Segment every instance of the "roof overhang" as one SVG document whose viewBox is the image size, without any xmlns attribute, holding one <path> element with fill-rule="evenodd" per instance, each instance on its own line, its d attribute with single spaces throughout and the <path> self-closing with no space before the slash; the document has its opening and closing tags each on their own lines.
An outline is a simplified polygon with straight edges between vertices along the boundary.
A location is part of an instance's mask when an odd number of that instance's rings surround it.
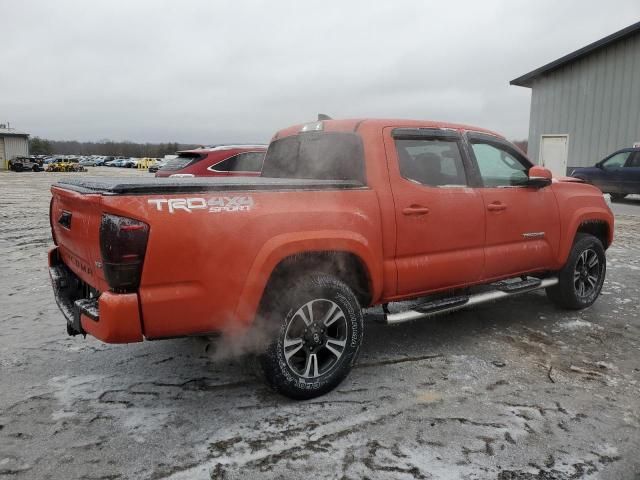
<svg viewBox="0 0 640 480">
<path fill-rule="evenodd" d="M 569 63 L 584 57 L 601 48 L 634 35 L 640 32 L 640 21 L 588 45 L 530 72 L 515 79 L 510 81 L 510 85 L 514 85 L 531 88 L 534 80 L 539 77 L 545 74 L 558 69 Z"/>
<path fill-rule="evenodd" d="M 12 132 L 0 132 L 0 137 L 22 137 L 27 138 L 31 135 L 26 133 Z"/>
</svg>

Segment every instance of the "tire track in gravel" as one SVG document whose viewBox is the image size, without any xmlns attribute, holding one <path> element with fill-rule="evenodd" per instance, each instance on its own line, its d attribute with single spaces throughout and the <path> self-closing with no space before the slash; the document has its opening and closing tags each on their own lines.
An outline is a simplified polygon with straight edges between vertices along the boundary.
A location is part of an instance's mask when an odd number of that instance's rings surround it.
<svg viewBox="0 0 640 480">
<path fill-rule="evenodd" d="M 267 447 L 254 452 L 246 452 L 242 451 L 232 455 L 211 458 L 201 464 L 161 477 L 165 480 L 184 480 L 207 479 L 211 478 L 210 472 L 230 467 L 236 468 L 250 465 L 262 461 L 283 456 L 290 452 L 321 442 L 346 436 L 358 430 L 358 428 L 390 419 L 405 413 L 420 404 L 418 398 L 411 398 L 368 410 L 362 413 L 343 419 L 339 422 L 330 422 L 316 427 L 310 432 L 305 428 L 285 440 L 276 440 Z M 209 443 L 225 443 L 235 445 L 238 435 L 231 438 L 213 439 Z"/>
</svg>

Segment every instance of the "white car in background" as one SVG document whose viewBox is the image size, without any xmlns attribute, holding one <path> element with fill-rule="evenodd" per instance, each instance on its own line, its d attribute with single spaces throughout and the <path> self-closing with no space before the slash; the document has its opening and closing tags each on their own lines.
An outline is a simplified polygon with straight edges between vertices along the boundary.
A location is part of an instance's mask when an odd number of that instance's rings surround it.
<svg viewBox="0 0 640 480">
<path fill-rule="evenodd" d="M 121 166 L 127 168 L 137 168 L 138 163 L 140 159 L 133 157 L 131 157 L 124 160 L 123 161 Z"/>
</svg>

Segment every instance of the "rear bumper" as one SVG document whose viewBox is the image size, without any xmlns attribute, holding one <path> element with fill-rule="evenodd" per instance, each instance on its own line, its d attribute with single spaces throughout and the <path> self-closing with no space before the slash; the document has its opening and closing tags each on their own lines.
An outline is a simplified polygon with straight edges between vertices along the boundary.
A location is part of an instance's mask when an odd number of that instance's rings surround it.
<svg viewBox="0 0 640 480">
<path fill-rule="evenodd" d="M 61 261 L 57 246 L 49 251 L 49 270 L 54 292 L 55 300 L 67 321 L 67 330 L 70 335 L 89 334 L 107 343 L 126 343 L 139 342 L 143 340 L 138 296 L 136 293 L 122 294 L 106 292 L 90 294 L 90 287 L 78 277 Z"/>
</svg>

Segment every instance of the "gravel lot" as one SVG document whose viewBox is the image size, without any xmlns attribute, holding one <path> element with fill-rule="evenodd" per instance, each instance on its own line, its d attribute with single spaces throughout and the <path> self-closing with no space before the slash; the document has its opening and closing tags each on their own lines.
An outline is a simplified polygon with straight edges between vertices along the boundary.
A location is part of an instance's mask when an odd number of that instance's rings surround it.
<svg viewBox="0 0 640 480">
<path fill-rule="evenodd" d="M 248 374 L 241 359 L 219 359 L 207 339 L 193 338 L 118 346 L 102 344 L 92 338 L 68 337 L 51 292 L 45 257 L 51 242 L 48 222 L 49 184 L 67 174 L 0 173 L 0 327 L 0 477 L 24 479 L 130 479 L 271 478 L 406 479 L 568 479 L 573 478 L 640 479 L 640 305 L 640 217 L 618 216 L 615 245 L 608 251 L 609 270 L 602 297 L 588 311 L 566 313 L 555 309 L 540 292 L 431 320 L 387 328 L 375 321 L 380 311 L 370 310 L 360 362 L 339 389 L 314 401 L 294 402 L 274 394 Z M 90 174 L 113 174 L 115 169 L 95 168 Z M 119 175 L 145 175 L 138 171 L 118 170 Z"/>
</svg>

